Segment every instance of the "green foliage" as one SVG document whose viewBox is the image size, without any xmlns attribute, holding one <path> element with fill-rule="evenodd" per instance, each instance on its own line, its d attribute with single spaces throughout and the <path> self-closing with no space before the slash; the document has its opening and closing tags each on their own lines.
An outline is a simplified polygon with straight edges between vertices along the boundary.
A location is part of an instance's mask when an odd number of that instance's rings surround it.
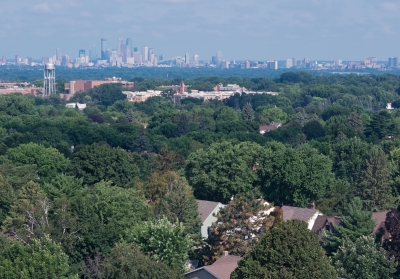
<svg viewBox="0 0 400 279">
<path fill-rule="evenodd" d="M 191 241 L 188 235 L 185 234 L 185 226 L 181 223 L 171 224 L 167 218 L 163 217 L 155 222 L 149 221 L 141 224 L 126 232 L 128 242 L 132 242 L 139 247 L 141 251 L 151 256 L 151 258 L 158 262 L 162 262 L 171 268 L 180 270 L 184 270 L 184 266 L 188 259 L 188 253 L 191 247 Z"/>
<path fill-rule="evenodd" d="M 13 204 L 14 204 L 16 197 L 15 198 L 15 193 L 13 189 L 9 183 L 0 174 L 0 228 L 2 227 L 3 223 L 10 211 Z"/>
<path fill-rule="evenodd" d="M 29 165 L 36 165 L 36 169 L 35 171 L 39 178 L 47 181 L 58 173 L 64 172 L 67 168 L 70 162 L 55 148 L 47 148 L 41 145 L 33 143 L 26 144 L 22 144 L 17 147 L 8 149 L 7 152 L 7 158 L 14 164 L 18 166 Z"/>
<path fill-rule="evenodd" d="M 185 171 L 189 184 L 194 188 L 194 192 L 196 197 L 201 199 L 225 202 L 238 193 L 246 192 L 252 189 L 254 184 L 258 178 L 255 170 L 257 161 L 261 153 L 261 146 L 253 143 L 246 142 L 237 144 L 233 144 L 229 142 L 213 143 L 208 149 L 200 149 L 190 155 L 187 161 L 187 165 Z"/>
<path fill-rule="evenodd" d="M 96 102 L 97 102 L 105 106 L 110 106 L 115 102 L 119 100 L 123 100 L 127 98 L 126 97 L 122 92 L 122 88 L 121 84 L 115 83 L 111 84 L 104 84 L 95 87 L 89 91 L 89 95 L 95 103 Z"/>
<path fill-rule="evenodd" d="M 231 275 L 231 279 L 245 279 L 268 278 L 305 279 L 316 278 L 336 279 L 337 277 L 334 270 L 319 244 L 316 234 L 308 230 L 305 222 L 297 220 L 290 220 L 275 226 L 265 234 L 261 238 L 250 252 L 246 254 L 242 260 L 238 262 L 238 267 Z"/>
<path fill-rule="evenodd" d="M 30 243 L 25 245 L 18 241 L 6 239 L 4 236 L 0 236 L 0 245 L 3 249 L 0 249 L 0 278 L 14 279 L 34 279 L 53 278 L 68 279 L 78 278 L 78 276 L 69 273 L 68 257 L 59 245 L 54 243 L 47 235 L 40 239 L 33 239 Z"/>
<path fill-rule="evenodd" d="M 4 222 L 4 227 L 11 236 L 24 242 L 25 242 L 34 237 L 42 237 L 48 230 L 50 226 L 49 212 L 51 207 L 50 202 L 43 191 L 40 188 L 39 184 L 32 182 L 28 182 L 19 192 L 17 198 L 11 208 L 8 216 Z"/>
<path fill-rule="evenodd" d="M 100 278 L 115 279 L 156 279 L 160 278 L 171 279 L 177 279 L 182 277 L 181 272 L 179 271 L 172 270 L 163 263 L 154 261 L 144 254 L 136 247 L 134 245 L 123 242 L 124 243 L 117 243 L 110 252 L 102 264 L 103 271 L 101 271 Z"/>
<path fill-rule="evenodd" d="M 351 183 L 356 183 L 360 180 L 361 171 L 367 159 L 370 155 L 371 145 L 364 142 L 360 139 L 355 137 L 354 138 L 346 139 L 339 141 L 332 145 L 332 150 L 333 169 L 337 177 L 344 179 Z"/>
<path fill-rule="evenodd" d="M 242 116 L 243 120 L 250 121 L 254 121 L 255 117 L 255 113 L 250 103 L 246 103 L 242 110 Z"/>
<path fill-rule="evenodd" d="M 179 120 L 177 132 L 178 136 L 182 136 L 188 133 L 190 129 L 188 119 L 186 113 L 182 113 Z"/>
<path fill-rule="evenodd" d="M 324 196 L 326 192 L 330 187 L 334 180 L 334 176 L 331 172 L 331 162 L 328 157 L 318 153 L 316 149 L 312 148 L 308 145 L 304 145 L 296 149 L 276 143 L 271 143 L 263 152 L 259 162 L 262 191 L 268 200 L 273 201 L 278 204 L 294 205 L 304 207 Z"/>
<path fill-rule="evenodd" d="M 354 242 L 350 240 L 346 241 L 343 246 L 341 246 L 336 254 L 332 257 L 332 262 L 339 276 L 344 278 L 351 279 L 367 278 L 386 279 L 392 278 L 392 274 L 396 271 L 397 264 L 393 258 L 387 259 L 385 251 L 375 243 L 374 237 L 370 236 L 362 236 L 354 241 Z"/>
<path fill-rule="evenodd" d="M 333 233 L 328 232 L 327 236 L 323 238 L 326 244 L 325 248 L 329 253 L 333 253 L 348 240 L 353 242 L 362 236 L 367 236 L 371 234 L 375 226 L 375 222 L 372 218 L 372 211 L 363 211 L 363 204 L 361 198 L 354 198 L 350 204 L 346 208 L 342 215 L 342 223 L 335 227 Z"/>
<path fill-rule="evenodd" d="M 95 143 L 89 146 L 83 146 L 75 153 L 69 169 L 69 173 L 83 179 L 85 184 L 91 185 L 102 180 L 110 180 L 119 186 L 123 186 L 139 175 L 139 165 L 142 159 L 137 154 L 128 154 L 125 150 L 118 148 L 112 148 L 105 144 Z"/>
<path fill-rule="evenodd" d="M 169 191 L 163 197 L 161 201 L 160 208 L 160 215 L 164 216 L 172 223 L 176 222 L 181 223 L 185 226 L 185 232 L 195 235 L 199 235 L 200 231 L 201 221 L 199 217 L 198 208 L 198 204 L 193 194 L 193 190 L 192 189 L 184 178 L 180 178 L 179 180 L 174 182 L 170 184 Z"/>
<path fill-rule="evenodd" d="M 117 240 L 124 235 L 124 232 L 138 224 L 151 219 L 151 211 L 149 206 L 145 202 L 143 196 L 133 189 L 126 189 L 114 186 L 107 182 L 102 181 L 90 188 L 86 188 L 81 194 L 73 199 L 74 206 L 73 210 L 78 219 L 84 238 L 77 248 L 78 252 L 84 255 L 93 255 L 97 252 L 101 252 L 105 253 L 109 251 Z"/>
<path fill-rule="evenodd" d="M 324 128 L 319 121 L 315 120 L 313 120 L 306 123 L 303 128 L 303 132 L 307 137 L 309 140 L 325 136 L 325 130 Z"/>
<path fill-rule="evenodd" d="M 141 127 L 134 143 L 132 147 L 133 150 L 139 153 L 140 153 L 144 151 L 150 152 L 152 151 L 152 147 L 147 136 L 146 135 L 146 131 L 144 127 L 142 125 Z"/>
<path fill-rule="evenodd" d="M 374 211 L 384 210 L 390 208 L 393 204 L 393 198 L 391 194 L 390 175 L 391 171 L 385 153 L 380 149 L 375 148 L 371 150 L 370 158 L 366 162 L 365 167 L 361 173 L 361 177 L 359 185 L 360 193 L 365 205 L 369 210 Z"/>
</svg>

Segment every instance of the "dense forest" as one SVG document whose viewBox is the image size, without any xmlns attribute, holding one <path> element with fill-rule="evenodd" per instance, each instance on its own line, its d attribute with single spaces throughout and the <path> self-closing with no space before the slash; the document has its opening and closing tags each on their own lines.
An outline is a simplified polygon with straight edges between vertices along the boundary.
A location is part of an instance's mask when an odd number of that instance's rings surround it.
<svg viewBox="0 0 400 279">
<path fill-rule="evenodd" d="M 218 77 L 227 78 L 231 77 L 248 78 L 260 78 L 264 77 L 273 78 L 279 78 L 282 73 L 289 72 L 296 72 L 297 68 L 289 69 L 279 68 L 278 70 L 259 68 L 243 69 L 237 68 L 223 69 L 211 67 L 190 68 L 168 67 L 136 67 L 132 68 L 124 67 L 74 68 L 70 69 L 66 67 L 56 67 L 56 74 L 57 80 L 101 80 L 105 78 L 118 77 L 128 81 L 135 78 L 156 79 L 164 79 L 164 84 L 169 83 L 171 79 L 194 79 L 204 77 Z M 0 80 L 4 82 L 10 81 L 13 82 L 15 81 L 30 82 L 38 80 L 43 80 L 43 66 L 34 66 L 34 67 L 19 65 L 20 66 L 8 65 L 4 65 L 0 67 Z M 326 76 L 332 75 L 334 71 L 328 70 L 319 71 L 315 70 L 305 69 L 312 74 L 317 76 L 321 75 Z M 356 73 L 365 74 L 381 74 L 382 71 L 374 69 L 359 69 Z M 400 74 L 400 69 L 389 69 L 384 71 L 389 74 Z M 339 71 L 344 74 L 352 73 L 354 70 Z"/>
<path fill-rule="evenodd" d="M 16 94 L 0 96 L 0 226 L 3 232 L 0 238 L 0 278 L 181 278 L 189 259 L 196 259 L 203 265 L 210 264 L 225 250 L 244 257 L 232 278 L 262 278 L 268 274 L 273 278 L 334 278 L 338 275 L 347 278 L 386 278 L 395 272 L 400 255 L 394 247 L 400 240 L 399 224 L 400 172 L 400 110 L 385 110 L 387 102 L 400 109 L 400 75 L 345 75 L 317 76 L 302 71 L 283 73 L 276 78 L 204 77 L 183 79 L 191 88 L 205 90 L 218 84 L 236 83 L 250 90 L 278 92 L 278 95 L 258 94 L 237 94 L 222 102 L 189 98 L 176 105 L 172 103 L 169 94 L 139 103 L 129 103 L 118 84 L 105 84 L 86 92 L 78 92 L 71 101 L 88 104 L 84 111 L 66 108 L 65 101 L 56 96 L 45 98 Z M 306 207 L 313 203 L 325 215 L 343 215 L 343 224 L 325 238 L 323 248 L 303 223 L 295 221 L 283 222 L 279 209 L 259 223 L 263 230 L 250 228 L 246 218 L 257 215 L 261 211 L 259 197 L 276 206 Z M 280 263 L 277 255 L 267 254 L 283 239 L 293 239 L 295 255 L 306 253 L 316 257 L 302 264 L 311 266 L 306 274 L 301 267 L 268 273 Z M 213 235 L 206 243 L 199 235 L 200 222 L 196 199 L 221 202 L 229 205 L 217 216 L 223 225 L 213 228 Z M 371 218 L 372 212 L 392 210 L 392 218 L 386 220 L 388 232 L 394 237 L 392 242 L 376 240 L 371 231 L 375 225 Z M 134 78 L 137 90 L 155 89 L 167 83 L 179 83 L 180 79 L 154 79 Z M 226 239 L 221 233 L 231 221 L 242 230 L 228 234 L 239 236 Z M 260 135 L 259 127 L 281 122 L 281 127 Z M 275 257 L 269 265 L 257 263 L 257 256 L 265 254 L 265 258 Z M 246 236 L 258 234 L 261 239 L 255 244 Z M 363 263 L 357 255 L 371 257 Z M 353 269 L 356 264 L 364 264 L 365 268 Z M 386 260 L 386 254 L 394 257 Z M 378 266 L 373 272 L 370 266 Z"/>
</svg>

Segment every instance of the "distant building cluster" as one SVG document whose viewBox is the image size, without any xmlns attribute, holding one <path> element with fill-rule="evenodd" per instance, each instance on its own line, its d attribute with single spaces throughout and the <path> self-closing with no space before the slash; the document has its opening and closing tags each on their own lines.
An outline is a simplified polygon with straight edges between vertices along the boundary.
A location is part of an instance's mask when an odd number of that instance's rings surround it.
<svg viewBox="0 0 400 279">
<path fill-rule="evenodd" d="M 104 84 L 113 84 L 117 83 L 122 85 L 123 88 L 134 88 L 134 82 L 131 82 L 125 81 L 120 78 L 112 77 L 114 78 L 107 78 L 103 80 L 73 80 L 69 82 L 64 84 L 64 86 L 65 94 L 61 94 L 61 97 L 67 100 L 68 100 L 77 92 L 82 91 L 86 92 L 95 87 Z"/>
<path fill-rule="evenodd" d="M 369 57 L 361 61 L 343 61 L 339 59 L 327 61 L 317 61 L 306 58 L 299 60 L 294 57 L 282 61 L 274 60 L 248 60 L 240 61 L 223 59 L 222 51 L 218 51 L 209 59 L 200 60 L 198 53 L 191 56 L 188 52 L 181 56 L 177 56 L 166 59 L 163 54 L 156 55 L 154 48 L 146 46 L 139 48 L 134 46 L 131 38 L 120 38 L 113 47 L 109 47 L 107 38 L 100 38 L 100 48 L 96 45 L 92 45 L 87 49 L 79 49 L 75 58 L 66 54 L 62 55 L 60 49 L 57 48 L 51 56 L 42 57 L 40 61 L 31 59 L 32 57 L 21 58 L 20 55 L 16 55 L 12 60 L 3 56 L 0 61 L 1 65 L 11 64 L 18 65 L 28 65 L 30 66 L 52 64 L 69 68 L 96 67 L 177 67 L 185 68 L 203 67 L 227 69 L 229 68 L 252 69 L 256 68 L 277 70 L 278 69 L 289 69 L 293 68 L 317 70 L 345 70 L 368 69 L 388 69 L 399 68 L 399 62 L 397 57 L 389 57 L 386 63 L 382 61 L 378 62 L 377 57 Z"/>
</svg>

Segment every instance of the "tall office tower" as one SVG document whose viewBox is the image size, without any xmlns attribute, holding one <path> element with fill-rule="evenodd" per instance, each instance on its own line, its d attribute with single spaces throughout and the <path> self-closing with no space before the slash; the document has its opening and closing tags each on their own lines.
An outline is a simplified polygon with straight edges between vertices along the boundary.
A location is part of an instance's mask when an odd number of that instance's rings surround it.
<svg viewBox="0 0 400 279">
<path fill-rule="evenodd" d="M 89 52 L 89 58 L 90 62 L 94 62 L 96 61 L 98 57 L 96 45 L 92 45 Z"/>
<path fill-rule="evenodd" d="M 61 61 L 61 65 L 64 66 L 68 66 L 68 65 L 70 61 L 70 59 L 68 55 L 63 55 Z"/>
<path fill-rule="evenodd" d="M 199 64 L 199 55 L 195 54 L 193 57 L 194 64 L 197 65 Z"/>
<path fill-rule="evenodd" d="M 50 62 L 50 58 L 48 57 L 42 57 L 42 64 L 44 65 Z"/>
<path fill-rule="evenodd" d="M 54 64 L 48 63 L 46 63 L 44 69 L 44 91 L 43 95 L 46 96 L 52 95 L 56 93 L 55 71 L 55 69 Z"/>
<path fill-rule="evenodd" d="M 79 56 L 77 57 L 81 58 L 84 58 L 86 55 L 86 53 L 84 49 L 80 49 L 79 52 Z"/>
<path fill-rule="evenodd" d="M 132 42 L 131 38 L 127 38 L 126 43 L 126 58 L 131 58 L 132 56 L 133 49 Z"/>
<path fill-rule="evenodd" d="M 185 63 L 188 64 L 189 64 L 190 60 L 189 53 L 186 53 L 185 56 Z"/>
<path fill-rule="evenodd" d="M 20 64 L 20 56 L 19 55 L 15 55 L 15 64 L 18 65 Z"/>
<path fill-rule="evenodd" d="M 160 56 L 159 54 L 159 59 L 157 60 L 163 61 L 164 60 L 164 56 L 162 53 Z"/>
<path fill-rule="evenodd" d="M 126 51 L 125 51 L 126 49 L 125 40 L 121 38 L 118 41 L 117 51 L 117 55 L 120 57 L 124 57 L 126 55 Z"/>
<path fill-rule="evenodd" d="M 271 69 L 277 70 L 278 68 L 278 61 L 267 61 L 268 68 Z"/>
<path fill-rule="evenodd" d="M 291 59 L 287 59 L 285 65 L 286 68 L 292 68 L 293 66 L 293 60 Z"/>
<path fill-rule="evenodd" d="M 107 54 L 106 43 L 107 39 L 105 38 L 101 38 L 101 60 L 107 60 Z"/>
<path fill-rule="evenodd" d="M 28 65 L 32 65 L 32 58 L 31 57 L 27 57 L 26 60 L 26 64 Z"/>
<path fill-rule="evenodd" d="M 55 51 L 56 60 L 61 60 L 61 53 L 59 48 L 56 48 Z"/>
<path fill-rule="evenodd" d="M 245 61 L 245 69 L 249 69 L 250 67 L 250 61 L 246 60 L 248 61 Z"/>
<path fill-rule="evenodd" d="M 215 61 L 218 66 L 222 61 L 222 53 L 221 51 L 217 51 L 215 58 Z"/>
<path fill-rule="evenodd" d="M 390 68 L 394 68 L 398 67 L 398 58 L 396 57 L 389 57 L 388 60 L 388 67 Z"/>
<path fill-rule="evenodd" d="M 154 57 L 154 48 L 149 48 L 148 56 L 148 60 L 151 62 L 153 60 L 151 58 L 153 54 Z"/>
<path fill-rule="evenodd" d="M 142 49 L 142 62 L 147 62 L 148 60 L 149 54 L 149 50 L 147 46 L 143 46 Z"/>
<path fill-rule="evenodd" d="M 2 56 L 1 64 L 6 64 L 6 56 Z"/>
<path fill-rule="evenodd" d="M 133 52 L 138 52 L 138 48 L 136 47 L 134 47 L 133 50 Z"/>
<path fill-rule="evenodd" d="M 293 57 L 295 58 L 292 58 L 292 65 L 293 67 L 297 67 L 297 58 Z"/>
</svg>

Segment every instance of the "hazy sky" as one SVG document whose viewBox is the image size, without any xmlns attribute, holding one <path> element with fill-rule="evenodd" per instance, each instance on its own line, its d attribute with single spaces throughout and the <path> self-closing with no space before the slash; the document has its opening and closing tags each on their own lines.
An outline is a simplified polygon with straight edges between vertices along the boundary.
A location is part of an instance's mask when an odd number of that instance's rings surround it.
<svg viewBox="0 0 400 279">
<path fill-rule="evenodd" d="M 360 0 L 140 0 L 65 0 L 59 1 L 51 0 L 5 0 L 0 6 L 0 54 L 12 58 L 17 53 L 23 58 L 29 56 L 36 58 L 51 55 L 57 47 L 63 53 L 77 58 L 80 47 L 88 50 L 93 43 L 100 49 L 100 37 L 108 38 L 108 48 L 116 48 L 118 38 L 132 38 L 133 45 L 140 48 L 144 45 L 155 48 L 155 54 L 163 54 L 167 57 L 182 56 L 187 52 L 192 56 L 196 53 L 200 55 L 200 59 L 210 59 L 218 49 L 222 51 L 223 59 L 256 60 L 296 58 L 359 60 L 372 56 L 377 56 L 379 60 L 386 60 L 388 56 L 400 56 L 400 1 Z"/>
</svg>

